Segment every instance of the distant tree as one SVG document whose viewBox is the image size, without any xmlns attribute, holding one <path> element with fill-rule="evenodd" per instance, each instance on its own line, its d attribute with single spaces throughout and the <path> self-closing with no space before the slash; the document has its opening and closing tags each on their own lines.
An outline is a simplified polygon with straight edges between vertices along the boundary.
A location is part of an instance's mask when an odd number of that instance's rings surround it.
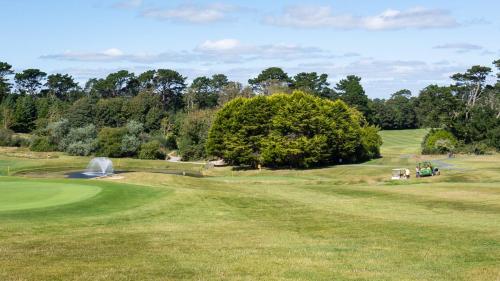
<svg viewBox="0 0 500 281">
<path fill-rule="evenodd" d="M 139 85 L 139 91 L 141 91 L 152 90 L 154 87 L 154 79 L 156 72 L 156 70 L 150 70 L 140 74 L 137 78 Z"/>
<path fill-rule="evenodd" d="M 320 97 L 329 98 L 333 98 L 333 90 L 329 88 L 328 78 L 328 74 L 323 74 L 319 75 L 315 72 L 305 73 L 307 72 L 301 72 L 294 76 L 293 81 L 293 86 L 292 84 L 293 89 L 302 91 L 313 94 Z"/>
<path fill-rule="evenodd" d="M 225 86 L 223 87 L 219 95 L 218 94 L 218 99 L 217 103 L 220 107 L 221 106 L 234 99 L 238 97 L 244 97 L 249 98 L 253 96 L 253 92 L 251 88 L 247 86 L 248 87 L 243 87 L 241 83 L 237 82 L 230 82 Z"/>
<path fill-rule="evenodd" d="M 189 110 L 211 107 L 216 105 L 217 97 L 212 88 L 211 79 L 205 76 L 201 76 L 203 77 L 198 77 L 194 79 L 187 92 L 185 96 L 186 100 L 186 105 Z"/>
<path fill-rule="evenodd" d="M 227 76 L 223 74 L 216 74 L 212 76 L 211 81 L 211 86 L 214 93 L 218 96 L 223 90 L 230 82 Z"/>
<path fill-rule="evenodd" d="M 446 126 L 462 107 L 459 99 L 454 96 L 450 87 L 443 87 L 435 85 L 430 85 L 422 90 L 419 95 L 415 107 L 419 121 L 420 126 L 431 128 L 438 128 Z"/>
<path fill-rule="evenodd" d="M 65 116 L 68 120 L 72 127 L 83 127 L 93 123 L 95 119 L 96 113 L 96 104 L 97 100 L 92 97 L 85 97 L 78 100 L 69 107 L 67 111 Z"/>
<path fill-rule="evenodd" d="M 16 73 L 14 78 L 17 87 L 20 92 L 32 95 L 38 94 L 38 91 L 42 85 L 42 80 L 46 77 L 46 73 L 41 71 L 38 69 L 27 69 L 20 73 Z"/>
<path fill-rule="evenodd" d="M 37 114 L 36 109 L 36 105 L 34 100 L 32 96 L 26 95 L 22 95 L 24 96 L 19 97 L 16 101 L 15 109 L 13 115 L 14 119 L 14 123 L 12 127 L 14 131 L 19 132 L 28 133 L 32 131 L 35 127 L 35 122 Z"/>
<path fill-rule="evenodd" d="M 125 102 L 124 98 L 117 97 L 115 98 L 105 99 L 101 99 L 97 102 L 96 107 L 95 124 L 98 128 L 105 127 L 119 127 L 123 126 L 126 122 L 126 118 L 125 114 L 123 110 L 123 106 Z"/>
<path fill-rule="evenodd" d="M 67 74 L 52 74 L 47 77 L 47 81 L 45 85 L 49 93 L 62 100 L 66 100 L 66 101 L 71 99 L 71 94 L 79 90 L 78 82 L 77 84 L 73 77 Z"/>
<path fill-rule="evenodd" d="M 199 110 L 191 113 L 183 118 L 179 131 L 178 141 L 177 142 L 180 153 L 184 161 L 203 159 L 206 158 L 205 144 L 208 134 L 214 112 L 213 110 Z"/>
<path fill-rule="evenodd" d="M 471 108 L 475 106 L 480 97 L 483 92 L 488 75 L 492 72 L 492 68 L 476 65 L 467 70 L 465 73 L 457 73 L 451 76 L 452 79 L 456 81 L 455 85 L 453 87 L 459 97 L 465 102 L 466 106 L 466 111 L 465 115 L 467 120 L 469 117 L 469 112 Z"/>
<path fill-rule="evenodd" d="M 186 77 L 184 77 L 176 71 L 167 69 L 158 69 L 154 78 L 155 87 L 155 91 L 160 95 L 161 99 L 164 109 L 168 110 L 175 111 L 183 107 L 183 100 L 182 96 L 184 91 L 186 87 Z"/>
<path fill-rule="evenodd" d="M 5 62 L 0 62 L 0 102 L 4 97 L 10 93 L 11 85 L 8 78 L 7 77 L 13 74 L 12 67 L 11 65 Z"/>
<path fill-rule="evenodd" d="M 288 74 L 278 67 L 271 67 L 262 71 L 256 78 L 250 79 L 248 81 L 249 84 L 255 92 L 261 94 L 268 95 L 279 92 L 287 92 L 289 87 L 292 82 Z"/>
<path fill-rule="evenodd" d="M 418 122 L 415 110 L 415 100 L 411 96 L 411 91 L 404 89 L 393 94 L 390 99 L 386 101 L 386 106 L 391 107 L 393 116 L 394 126 L 392 126 L 396 129 L 413 129 L 418 127 Z"/>
<path fill-rule="evenodd" d="M 360 82 L 361 78 L 354 75 L 350 75 L 343 79 L 337 83 L 336 88 L 338 95 L 341 99 L 349 105 L 354 107 L 364 114 L 367 119 L 370 119 L 371 112 L 369 106 L 369 99 L 364 90 Z"/>
<path fill-rule="evenodd" d="M 150 92 L 145 91 L 132 98 L 125 101 L 123 107 L 124 115 L 130 120 L 134 120 L 139 122 L 143 124 L 146 132 L 151 132 L 160 129 L 161 124 L 161 120 L 166 116 L 166 114 L 162 107 L 161 97 Z"/>
</svg>

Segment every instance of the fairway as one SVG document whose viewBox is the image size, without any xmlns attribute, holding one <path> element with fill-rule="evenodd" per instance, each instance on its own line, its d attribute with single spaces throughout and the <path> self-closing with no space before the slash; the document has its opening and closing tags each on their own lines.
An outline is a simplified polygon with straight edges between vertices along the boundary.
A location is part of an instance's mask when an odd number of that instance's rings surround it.
<svg viewBox="0 0 500 281">
<path fill-rule="evenodd" d="M 0 212 L 3 211 L 22 210 L 26 209 L 41 208 L 60 205 L 74 203 L 94 196 L 101 191 L 99 187 L 85 185 L 56 183 L 47 183 L 31 181 L 0 181 Z"/>
<path fill-rule="evenodd" d="M 66 157 L 38 161 L 16 157 L 12 150 L 7 156 L 0 154 L 0 167 L 9 165 L 11 174 L 24 176 L 0 178 L 0 280 L 286 280 L 500 280 L 500 184 L 499 155 L 472 156 L 460 155 L 450 160 L 441 156 L 429 157 L 418 155 L 418 148 L 426 130 L 382 131 L 384 157 L 356 165 L 342 165 L 310 170 L 264 170 L 235 171 L 227 167 L 204 170 L 204 179 L 147 172 L 162 169 L 197 170 L 196 166 L 155 161 L 123 160 L 118 164 L 125 170 L 140 166 L 141 170 L 122 174 L 116 179 L 82 180 L 63 179 L 66 167 L 84 166 L 86 159 Z M 446 163 L 441 176 L 405 181 L 390 181 L 392 167 L 411 167 L 422 158 Z"/>
</svg>

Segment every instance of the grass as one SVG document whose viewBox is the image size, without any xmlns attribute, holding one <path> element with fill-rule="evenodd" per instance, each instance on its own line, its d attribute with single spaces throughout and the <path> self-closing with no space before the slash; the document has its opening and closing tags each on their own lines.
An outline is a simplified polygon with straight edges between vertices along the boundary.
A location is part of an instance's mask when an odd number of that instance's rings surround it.
<svg viewBox="0 0 500 281">
<path fill-rule="evenodd" d="M 426 157 L 418 155 L 418 149 L 424 130 L 382 132 L 384 143 L 382 151 L 385 157 L 364 164 L 337 166 L 315 170 L 242 171 L 220 168 L 205 171 L 207 178 L 196 178 L 150 173 L 147 169 L 201 169 L 197 165 L 189 166 L 158 161 L 121 160 L 120 165 L 135 172 L 123 174 L 123 179 L 93 180 L 70 180 L 61 178 L 65 170 L 84 166 L 88 159 L 63 156 L 48 159 L 44 155 L 21 157 L 24 151 L 4 152 L 0 158 L 0 165 L 11 167 L 13 173 L 24 177 L 0 177 L 0 206 L 11 206 L 9 210 L 0 208 L 0 280 L 500 280 L 500 184 L 499 155 L 481 156 L 462 156 L 441 161 L 453 165 L 442 176 L 402 182 L 388 180 L 392 167 L 409 166 Z M 56 204 L 41 204 L 55 196 L 65 199 Z M 34 176 L 47 177 L 43 179 L 30 179 Z"/>
</svg>

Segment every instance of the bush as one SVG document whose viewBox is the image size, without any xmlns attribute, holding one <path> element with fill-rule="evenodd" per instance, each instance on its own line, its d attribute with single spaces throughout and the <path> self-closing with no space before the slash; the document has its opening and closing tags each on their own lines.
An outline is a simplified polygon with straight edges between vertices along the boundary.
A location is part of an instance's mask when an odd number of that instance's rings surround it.
<svg viewBox="0 0 500 281">
<path fill-rule="evenodd" d="M 125 128 L 111 128 L 105 127 L 99 132 L 98 136 L 98 140 L 99 154 L 103 156 L 110 157 L 122 157 L 124 154 L 122 150 L 122 140 L 126 133 Z"/>
<path fill-rule="evenodd" d="M 96 128 L 93 124 L 80 128 L 74 128 L 70 130 L 68 134 L 61 142 L 60 148 L 61 148 L 69 154 L 79 156 L 86 156 L 91 154 L 96 151 L 97 147 L 97 143 L 96 139 L 97 133 Z"/>
<path fill-rule="evenodd" d="M 38 152 L 50 152 L 56 150 L 56 147 L 52 144 L 47 136 L 34 136 L 31 141 L 30 150 Z"/>
<path fill-rule="evenodd" d="M 45 130 L 45 134 L 49 137 L 49 141 L 53 144 L 57 146 L 59 150 L 64 151 L 65 149 L 65 143 L 63 140 L 67 137 L 70 130 L 70 127 L 69 122 L 67 119 L 63 119 L 58 121 L 54 122 L 48 124 Z"/>
<path fill-rule="evenodd" d="M 84 156 L 88 156 L 92 154 L 96 149 L 97 148 L 97 144 L 95 140 L 91 140 L 93 141 L 89 141 L 83 142 L 85 141 L 80 141 L 72 143 L 67 147 L 66 152 L 71 155 Z"/>
<path fill-rule="evenodd" d="M 433 129 L 425 136 L 422 145 L 422 154 L 442 154 L 455 151 L 457 146 L 458 142 L 454 135 L 450 132 L 442 129 L 435 130 Z"/>
<path fill-rule="evenodd" d="M 13 141 L 14 133 L 12 130 L 2 128 L 1 130 L 0 128 L 0 146 L 11 146 L 13 145 Z"/>
<path fill-rule="evenodd" d="M 140 139 L 136 136 L 126 134 L 123 138 L 121 142 L 121 150 L 123 155 L 128 156 L 135 156 L 137 153 L 142 143 Z"/>
<path fill-rule="evenodd" d="M 165 155 L 162 151 L 160 142 L 156 140 L 155 140 L 142 144 L 140 149 L 139 156 L 140 159 L 165 159 Z"/>
</svg>

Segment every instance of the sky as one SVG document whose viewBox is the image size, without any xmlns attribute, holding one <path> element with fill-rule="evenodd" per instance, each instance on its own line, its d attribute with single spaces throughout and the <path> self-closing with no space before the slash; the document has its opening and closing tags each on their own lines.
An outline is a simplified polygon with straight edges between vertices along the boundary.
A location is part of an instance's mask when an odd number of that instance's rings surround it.
<svg viewBox="0 0 500 281">
<path fill-rule="evenodd" d="M 92 77 L 101 77 L 124 68 L 137 74 L 150 69 L 167 68 L 176 70 L 191 80 L 198 76 L 224 73 L 232 80 L 245 83 L 267 67 L 278 66 L 291 75 L 303 72 L 327 73 L 332 86 L 345 76 L 353 74 L 361 77 L 364 88 L 371 98 L 386 98 L 400 89 L 410 89 L 415 96 L 421 89 L 430 84 L 446 85 L 451 83 L 449 76 L 478 64 L 491 66 L 492 61 L 500 58 L 500 18 L 497 14 L 500 4 L 498 0 L 455 1 L 433 0 L 416 1 L 398 0 L 320 0 L 312 1 L 276 0 L 229 1 L 141 0 L 0 0 L 0 17 L 3 23 L 0 44 L 0 61 L 9 62 L 17 72 L 27 68 L 38 68 L 48 73 L 69 73 L 82 83 Z"/>
</svg>

